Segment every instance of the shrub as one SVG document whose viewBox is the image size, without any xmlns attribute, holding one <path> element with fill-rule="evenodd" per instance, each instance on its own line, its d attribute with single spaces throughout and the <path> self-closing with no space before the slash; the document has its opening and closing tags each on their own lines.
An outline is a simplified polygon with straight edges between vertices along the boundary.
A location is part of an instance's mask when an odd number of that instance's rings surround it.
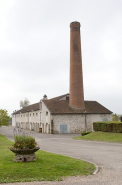
<svg viewBox="0 0 122 185">
<path fill-rule="evenodd" d="M 82 132 L 81 135 L 83 136 L 88 134 L 92 132 Z"/>
<path fill-rule="evenodd" d="M 94 131 L 98 131 L 109 132 L 122 133 L 122 122 L 110 121 L 106 122 L 95 122 L 93 123 L 93 127 Z"/>
<path fill-rule="evenodd" d="M 94 122 L 93 125 L 93 129 L 96 131 L 101 131 L 101 127 L 103 122 Z"/>
<path fill-rule="evenodd" d="M 26 149 L 31 149 L 35 148 L 37 144 L 34 138 L 30 136 L 29 136 L 19 135 L 21 136 L 16 136 L 14 137 L 15 141 L 15 144 L 14 142 L 13 147 L 17 148 L 18 149 L 23 149 L 28 148 Z"/>
</svg>

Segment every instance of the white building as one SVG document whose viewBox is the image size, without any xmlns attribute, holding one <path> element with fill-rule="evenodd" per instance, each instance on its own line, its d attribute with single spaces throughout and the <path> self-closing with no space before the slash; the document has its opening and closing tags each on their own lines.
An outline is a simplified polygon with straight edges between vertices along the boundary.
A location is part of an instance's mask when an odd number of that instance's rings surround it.
<svg viewBox="0 0 122 185">
<path fill-rule="evenodd" d="M 108 121 L 112 119 L 112 112 L 97 102 L 95 101 L 84 101 L 85 105 L 85 108 L 81 110 L 73 108 L 69 106 L 69 94 L 66 94 L 52 99 L 46 100 L 42 100 L 38 103 L 28 106 L 18 111 L 17 111 L 12 114 L 12 126 L 17 126 L 17 127 L 36 131 L 39 129 L 37 128 L 42 128 L 42 133 L 80 133 L 87 130 L 88 131 L 92 131 L 93 122 L 98 121 Z"/>
</svg>

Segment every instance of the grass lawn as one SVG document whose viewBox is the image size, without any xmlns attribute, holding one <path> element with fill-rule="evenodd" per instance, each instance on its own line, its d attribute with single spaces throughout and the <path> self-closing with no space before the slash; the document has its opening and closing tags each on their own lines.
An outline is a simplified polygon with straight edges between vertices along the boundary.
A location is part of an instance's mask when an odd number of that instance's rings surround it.
<svg viewBox="0 0 122 185">
<path fill-rule="evenodd" d="M 11 152 L 11 151 L 7 148 L 12 146 L 12 142 L 7 139 L 4 136 L 0 135 L 0 183 L 20 182 L 39 181 L 58 181 L 63 180 L 63 177 L 73 176 L 82 175 L 86 175 L 93 174 L 95 167 L 94 165 L 87 162 L 86 162 L 68 157 L 56 154 L 49 153 L 44 151 L 40 151 L 40 150 L 36 152 L 37 160 L 37 161 L 25 163 L 24 162 L 18 163 L 13 161 L 15 154 Z"/>
<path fill-rule="evenodd" d="M 100 132 L 93 132 L 89 134 L 84 136 L 74 137 L 74 139 L 89 140 L 94 141 L 98 141 L 113 142 L 117 142 L 122 143 L 122 133 L 118 133 L 104 132 L 98 131 Z"/>
</svg>

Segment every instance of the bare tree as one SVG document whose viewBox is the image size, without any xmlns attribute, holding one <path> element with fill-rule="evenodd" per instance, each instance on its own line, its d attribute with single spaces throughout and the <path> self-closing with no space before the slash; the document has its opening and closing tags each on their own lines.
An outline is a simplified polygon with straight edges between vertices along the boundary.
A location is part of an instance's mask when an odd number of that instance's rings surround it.
<svg viewBox="0 0 122 185">
<path fill-rule="evenodd" d="M 24 101 L 21 100 L 20 103 L 20 108 L 23 108 L 30 105 L 30 103 L 28 99 L 26 97 Z"/>
</svg>

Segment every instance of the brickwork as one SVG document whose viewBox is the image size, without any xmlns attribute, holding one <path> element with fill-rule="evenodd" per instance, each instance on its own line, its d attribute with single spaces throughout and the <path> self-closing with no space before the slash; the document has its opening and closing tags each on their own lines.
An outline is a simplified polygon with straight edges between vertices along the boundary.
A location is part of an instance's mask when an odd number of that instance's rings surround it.
<svg viewBox="0 0 122 185">
<path fill-rule="evenodd" d="M 70 25 L 70 99 L 69 103 L 72 107 L 77 108 L 83 109 L 84 107 L 84 99 L 83 82 L 82 65 L 81 49 L 80 34 L 80 23 L 78 22 L 72 22 Z"/>
</svg>

